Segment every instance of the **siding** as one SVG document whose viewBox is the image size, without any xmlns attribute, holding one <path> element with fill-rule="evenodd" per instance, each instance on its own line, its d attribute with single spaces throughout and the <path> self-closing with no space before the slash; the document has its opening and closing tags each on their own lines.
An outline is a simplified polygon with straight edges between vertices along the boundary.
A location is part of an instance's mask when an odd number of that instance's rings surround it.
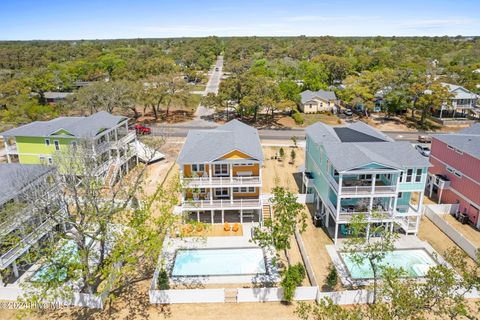
<svg viewBox="0 0 480 320">
<path fill-rule="evenodd" d="M 41 137 L 15 137 L 17 148 L 19 155 L 19 162 L 25 164 L 40 164 L 39 156 L 51 156 L 56 152 L 54 144 L 54 140 L 59 140 L 60 150 L 67 150 L 67 148 L 74 139 L 75 138 L 63 138 L 51 137 L 49 147 L 45 143 L 45 138 Z"/>
</svg>

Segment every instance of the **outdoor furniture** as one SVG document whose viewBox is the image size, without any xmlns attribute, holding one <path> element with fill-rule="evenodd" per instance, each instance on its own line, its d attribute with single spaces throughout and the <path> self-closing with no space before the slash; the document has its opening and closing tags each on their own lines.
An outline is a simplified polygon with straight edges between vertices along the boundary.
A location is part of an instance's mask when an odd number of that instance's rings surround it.
<svg viewBox="0 0 480 320">
<path fill-rule="evenodd" d="M 238 232 L 239 228 L 239 224 L 237 223 L 236 222 L 233 226 L 232 231 L 234 232 Z"/>
<path fill-rule="evenodd" d="M 228 232 L 229 231 L 231 230 L 231 225 L 227 222 L 225 222 L 224 225 L 224 231 Z"/>
</svg>

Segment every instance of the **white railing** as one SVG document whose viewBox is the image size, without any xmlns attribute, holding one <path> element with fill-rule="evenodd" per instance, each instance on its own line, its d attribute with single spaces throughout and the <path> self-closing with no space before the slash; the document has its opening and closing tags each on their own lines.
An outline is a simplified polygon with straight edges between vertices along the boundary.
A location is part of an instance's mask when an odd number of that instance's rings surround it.
<svg viewBox="0 0 480 320">
<path fill-rule="evenodd" d="M 219 289 L 187 289 L 165 290 L 149 290 L 149 297 L 150 303 L 155 304 L 167 304 L 190 303 L 225 303 L 225 289 L 221 288 Z"/>
<path fill-rule="evenodd" d="M 127 133 L 128 134 L 122 137 L 118 140 L 114 142 L 114 146 L 118 148 L 119 147 L 126 144 L 135 138 L 136 133 L 135 131 L 131 131 Z"/>
<path fill-rule="evenodd" d="M 29 247 L 37 242 L 37 241 L 54 227 L 56 223 L 56 221 L 52 219 L 48 219 L 39 226 L 31 233 L 21 240 L 21 243 L 11 249 L 1 256 L 0 261 L 0 265 L 3 269 L 10 264 L 14 260 L 19 256 L 25 252 Z"/>
<path fill-rule="evenodd" d="M 94 147 L 94 152 L 97 154 L 101 154 L 111 148 L 111 143 L 109 141 L 105 141 L 99 144 L 95 144 Z"/>
<path fill-rule="evenodd" d="M 345 221 L 347 222 L 351 220 L 353 216 L 359 215 L 361 214 L 365 215 L 366 220 L 369 221 L 379 221 L 387 219 L 391 219 L 393 216 L 393 211 L 375 211 L 375 215 L 373 215 L 373 212 L 363 211 L 342 211 L 339 215 L 339 221 Z"/>
<path fill-rule="evenodd" d="M 187 178 L 183 178 L 185 185 L 191 187 L 195 186 L 208 185 L 220 185 L 218 186 L 226 185 L 230 186 L 231 185 L 245 185 L 260 184 L 261 182 L 259 176 L 249 176 L 241 177 L 235 176 L 233 177 L 203 177 Z"/>
<path fill-rule="evenodd" d="M 352 195 L 365 194 L 386 194 L 395 193 L 396 191 L 396 186 L 390 185 L 392 186 L 342 186 L 341 190 L 342 194 Z"/>
<path fill-rule="evenodd" d="M 228 199 L 214 200 L 210 200 L 184 200 L 183 205 L 183 209 L 196 208 L 228 208 L 241 207 L 243 208 L 248 207 L 250 208 L 261 207 L 261 201 L 258 199 L 236 199 L 232 200 Z"/>
<path fill-rule="evenodd" d="M 7 146 L 6 148 L 6 152 L 9 154 L 18 154 L 17 146 L 15 145 L 11 145 L 13 146 Z"/>
</svg>

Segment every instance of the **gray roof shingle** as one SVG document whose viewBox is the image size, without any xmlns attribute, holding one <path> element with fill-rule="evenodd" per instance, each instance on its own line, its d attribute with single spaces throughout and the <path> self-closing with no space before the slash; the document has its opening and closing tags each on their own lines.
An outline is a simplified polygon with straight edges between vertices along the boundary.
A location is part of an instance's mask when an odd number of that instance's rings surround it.
<svg viewBox="0 0 480 320">
<path fill-rule="evenodd" d="M 94 137 L 104 129 L 108 129 L 114 127 L 120 122 L 127 119 L 125 116 L 116 116 L 104 111 L 101 111 L 87 117 L 61 117 L 48 121 L 36 121 L 26 125 L 3 132 L 0 135 L 5 136 L 16 136 L 39 137 L 46 137 L 62 129 L 63 129 L 71 133 L 73 137 L 82 138 L 89 138 Z M 67 137 L 71 135 L 63 135 Z"/>
<path fill-rule="evenodd" d="M 257 130 L 237 120 L 233 120 L 217 128 L 206 130 L 190 130 L 184 145 L 177 159 L 177 163 L 181 164 L 198 163 L 205 163 L 210 162 L 232 151 L 236 150 L 249 155 L 254 159 L 259 161 L 263 161 L 263 154 Z"/>
<path fill-rule="evenodd" d="M 307 102 L 311 100 L 316 97 L 318 97 L 324 100 L 329 101 L 335 100 L 337 99 L 335 93 L 336 92 L 323 90 L 313 91 L 308 90 L 301 92 L 301 100 L 302 104 Z"/>
<path fill-rule="evenodd" d="M 0 164 L 0 181 L 2 181 L 2 186 L 0 189 L 0 205 L 12 199 L 20 193 L 28 184 L 33 182 L 42 176 L 56 169 L 50 166 L 26 164 L 11 163 L 13 164 Z"/>
<path fill-rule="evenodd" d="M 470 127 L 463 130 L 455 134 L 439 134 L 433 136 L 443 142 L 465 153 L 467 153 L 475 157 L 480 159 L 480 124 L 476 123 Z"/>
<path fill-rule="evenodd" d="M 363 123 L 357 122 L 345 127 L 340 127 L 332 128 L 322 123 L 317 123 L 306 128 L 307 135 L 317 143 L 322 144 L 328 157 L 332 164 L 339 172 L 361 167 L 374 163 L 390 168 L 403 169 L 414 167 L 428 167 L 429 163 L 427 159 L 419 154 L 411 145 L 409 142 L 404 141 L 398 142 L 385 135 L 379 131 Z"/>
</svg>

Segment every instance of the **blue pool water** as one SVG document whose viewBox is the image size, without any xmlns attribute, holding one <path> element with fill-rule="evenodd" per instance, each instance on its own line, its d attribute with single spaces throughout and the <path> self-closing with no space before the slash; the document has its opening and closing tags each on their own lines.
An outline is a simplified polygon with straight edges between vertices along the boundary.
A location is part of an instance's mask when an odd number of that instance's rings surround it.
<svg viewBox="0 0 480 320">
<path fill-rule="evenodd" d="M 52 261 L 42 266 L 30 279 L 31 281 L 36 282 L 49 282 L 53 280 L 64 281 L 67 276 L 67 270 L 65 264 L 70 264 L 75 262 L 79 260 L 77 248 L 73 241 L 68 241 L 61 246 L 52 259 Z"/>
<path fill-rule="evenodd" d="M 437 264 L 425 250 L 421 249 L 412 249 L 410 250 L 398 250 L 388 253 L 380 263 L 383 266 L 389 266 L 398 269 L 402 268 L 405 273 L 410 277 L 422 277 L 426 275 L 430 267 L 434 266 Z M 352 258 L 352 253 L 339 252 L 339 254 L 342 258 L 350 274 L 353 279 L 369 279 L 373 278 L 373 272 L 367 260 L 363 261 L 359 266 Z"/>
<path fill-rule="evenodd" d="M 208 276 L 231 275 L 241 275 L 266 274 L 266 268 L 263 250 L 259 248 L 230 248 L 228 249 L 203 249 L 177 250 L 174 265 L 172 271 L 172 276 Z"/>
</svg>

